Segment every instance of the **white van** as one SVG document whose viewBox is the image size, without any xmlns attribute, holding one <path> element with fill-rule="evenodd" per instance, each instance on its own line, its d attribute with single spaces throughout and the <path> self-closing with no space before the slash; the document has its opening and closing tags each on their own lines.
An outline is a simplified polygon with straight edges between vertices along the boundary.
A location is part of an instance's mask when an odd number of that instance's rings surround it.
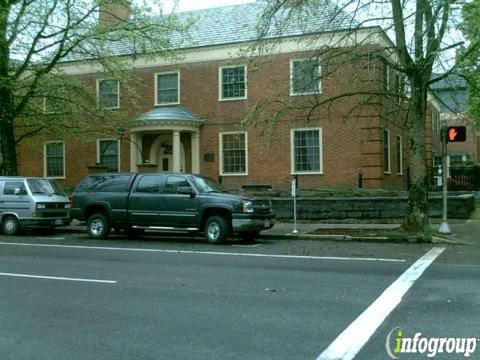
<svg viewBox="0 0 480 360">
<path fill-rule="evenodd" d="M 71 220 L 69 214 L 70 204 L 69 199 L 64 192 L 56 183 L 54 180 L 41 178 L 27 177 L 0 177 L 0 222 L 3 234 L 8 235 L 14 235 L 23 227 L 36 227 L 53 228 L 57 226 L 68 225 Z"/>
</svg>

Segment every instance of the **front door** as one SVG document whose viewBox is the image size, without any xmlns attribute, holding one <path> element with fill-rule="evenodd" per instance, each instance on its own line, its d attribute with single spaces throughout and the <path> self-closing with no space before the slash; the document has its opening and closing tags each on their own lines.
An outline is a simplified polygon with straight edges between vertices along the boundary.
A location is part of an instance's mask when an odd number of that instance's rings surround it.
<svg viewBox="0 0 480 360">
<path fill-rule="evenodd" d="M 173 172 L 173 153 L 172 136 L 162 135 L 154 142 L 152 146 L 154 153 L 154 157 L 157 161 L 158 167 L 158 172 Z M 180 172 L 185 172 L 185 151 L 182 143 L 180 143 Z"/>
</svg>

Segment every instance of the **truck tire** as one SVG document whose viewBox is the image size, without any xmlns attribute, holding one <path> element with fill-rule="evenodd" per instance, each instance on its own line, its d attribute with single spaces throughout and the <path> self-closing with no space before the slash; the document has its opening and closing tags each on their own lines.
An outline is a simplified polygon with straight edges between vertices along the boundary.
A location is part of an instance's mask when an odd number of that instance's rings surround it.
<svg viewBox="0 0 480 360">
<path fill-rule="evenodd" d="M 15 235 L 19 230 L 20 228 L 19 222 L 15 216 L 7 216 L 3 219 L 2 224 L 2 231 L 4 235 L 11 236 Z"/>
<path fill-rule="evenodd" d="M 88 218 L 87 225 L 87 230 L 88 236 L 92 239 L 103 239 L 107 238 L 110 231 L 110 223 L 106 215 L 102 213 L 95 213 Z"/>
<path fill-rule="evenodd" d="M 205 238 L 208 243 L 213 244 L 218 244 L 226 241 L 230 234 L 230 227 L 226 219 L 221 216 L 215 215 L 208 218 L 205 224 L 204 231 Z"/>
</svg>

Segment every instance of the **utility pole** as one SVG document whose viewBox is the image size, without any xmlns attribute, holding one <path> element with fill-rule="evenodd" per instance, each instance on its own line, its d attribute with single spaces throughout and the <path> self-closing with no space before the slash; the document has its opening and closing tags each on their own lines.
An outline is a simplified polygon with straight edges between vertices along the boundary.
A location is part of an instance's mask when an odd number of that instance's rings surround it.
<svg viewBox="0 0 480 360">
<path fill-rule="evenodd" d="M 447 221 L 447 199 L 448 191 L 447 187 L 448 177 L 447 151 L 448 136 L 447 131 L 447 127 L 443 126 L 441 130 L 441 135 L 442 157 L 442 198 L 443 202 L 442 215 L 442 221 L 438 231 L 443 234 L 450 234 L 451 232 L 450 228 Z"/>
</svg>

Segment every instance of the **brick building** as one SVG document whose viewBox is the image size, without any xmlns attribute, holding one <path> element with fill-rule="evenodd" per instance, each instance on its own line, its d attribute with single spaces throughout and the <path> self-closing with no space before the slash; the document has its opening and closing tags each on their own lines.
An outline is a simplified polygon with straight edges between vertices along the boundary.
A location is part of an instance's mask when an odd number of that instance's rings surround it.
<svg viewBox="0 0 480 360">
<path fill-rule="evenodd" d="M 99 164 L 111 171 L 174 171 L 199 173 L 217 179 L 220 175 L 227 189 L 253 183 L 270 184 L 275 188 L 288 188 L 292 175 L 298 175 L 300 187 L 305 189 L 329 186 L 356 187 L 361 176 L 365 188 L 402 188 L 406 187 L 407 161 L 403 78 L 374 55 L 392 45 L 381 28 L 375 27 L 348 29 L 341 19 L 327 21 L 328 15 L 337 12 L 326 3 L 322 14 L 271 38 L 267 52 L 245 55 L 245 48 L 257 38 L 255 27 L 263 6 L 261 1 L 249 4 L 195 11 L 196 22 L 190 33 L 190 41 L 177 46 L 180 57 L 167 60 L 159 56 L 153 60 L 137 55 L 129 68 L 140 80 L 136 88 L 139 98 L 137 110 L 128 106 L 122 80 L 113 78 L 101 71 L 94 61 L 67 61 L 59 68 L 72 76 L 77 76 L 97 91 L 98 103 L 126 114 L 126 121 L 121 124 L 112 122 L 109 131 L 84 141 L 59 137 L 54 134 L 40 135 L 19 146 L 20 174 L 52 177 L 65 186 L 74 186 L 88 173 L 88 166 Z M 434 104 L 429 108 L 427 157 L 437 151 L 437 112 Z M 122 57 L 130 52 L 127 45 L 116 43 L 118 56 Z"/>
</svg>

